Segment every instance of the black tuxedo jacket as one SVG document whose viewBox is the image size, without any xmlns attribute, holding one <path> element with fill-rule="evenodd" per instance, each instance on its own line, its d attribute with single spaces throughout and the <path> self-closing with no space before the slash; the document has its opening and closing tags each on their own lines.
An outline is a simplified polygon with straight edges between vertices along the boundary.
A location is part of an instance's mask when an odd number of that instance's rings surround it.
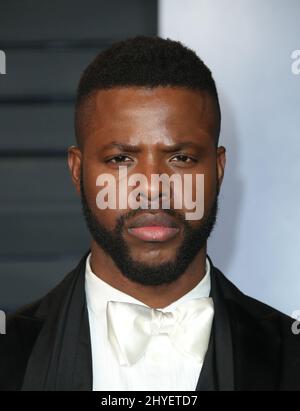
<svg viewBox="0 0 300 411">
<path fill-rule="evenodd" d="M 86 252 L 76 268 L 69 273 L 59 285 L 38 301 L 19 310 L 8 318 L 6 335 L 0 335 L 0 390 L 92 390 L 92 364 L 90 336 L 84 286 Z M 210 390 L 300 390 L 300 335 L 292 333 L 292 319 L 272 308 L 243 294 L 216 268 L 211 261 L 211 293 L 215 307 L 215 314 L 209 346 L 195 391 Z"/>
</svg>

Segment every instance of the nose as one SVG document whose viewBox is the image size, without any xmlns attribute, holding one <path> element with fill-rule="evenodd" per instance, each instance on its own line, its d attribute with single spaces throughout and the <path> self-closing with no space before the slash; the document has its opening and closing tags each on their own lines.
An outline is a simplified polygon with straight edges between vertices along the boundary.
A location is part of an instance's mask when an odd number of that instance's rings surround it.
<svg viewBox="0 0 300 411">
<path fill-rule="evenodd" d="M 157 209 L 160 207 L 160 203 L 163 199 L 167 199 L 170 195 L 170 194 L 162 184 L 158 183 L 160 174 L 167 173 L 163 166 L 159 161 L 151 161 L 144 161 L 138 171 L 140 173 L 145 177 L 141 179 L 139 188 L 140 192 L 139 196 L 141 202 L 148 202 L 150 208 Z"/>
</svg>

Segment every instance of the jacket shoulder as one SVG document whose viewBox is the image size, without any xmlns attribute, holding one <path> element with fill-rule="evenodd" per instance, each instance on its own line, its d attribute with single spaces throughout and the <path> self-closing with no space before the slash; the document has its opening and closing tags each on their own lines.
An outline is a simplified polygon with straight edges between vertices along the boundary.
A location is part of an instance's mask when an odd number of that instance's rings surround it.
<svg viewBox="0 0 300 411">
<path fill-rule="evenodd" d="M 18 311 L 17 311 L 7 317 L 6 328 L 6 333 L 0 336 L 0 356 L 1 360 L 0 375 L 0 390 L 18 390 L 21 386 L 28 359 L 43 323 L 41 319 L 35 318 L 35 313 L 40 304 L 40 300 L 20 308 Z"/>
<path fill-rule="evenodd" d="M 252 324 L 252 330 L 256 331 L 259 338 L 266 339 L 265 343 L 271 348 L 273 343 L 278 342 L 280 347 L 279 354 L 280 358 L 276 358 L 280 364 L 281 374 L 281 390 L 300 389 L 300 323 L 294 319 L 267 304 L 245 294 L 240 290 L 229 280 L 224 275 L 221 271 L 214 267 L 214 272 L 217 277 L 217 281 L 222 289 L 222 294 L 226 301 L 232 323 L 232 327 L 240 329 L 245 329 L 245 324 Z M 272 336 L 272 340 L 268 337 Z"/>
<path fill-rule="evenodd" d="M 23 306 L 13 313 L 7 316 L 6 327 L 6 333 L 0 336 L 0 357 L 1 361 L 0 374 L 0 390 L 20 390 L 22 386 L 23 380 L 30 355 L 44 323 L 52 309 L 57 305 L 58 301 L 62 299 L 64 294 L 68 288 L 73 275 L 76 270 L 76 268 L 68 273 L 56 287 L 51 290 L 42 298 L 24 306 Z"/>
<path fill-rule="evenodd" d="M 222 295 L 227 301 L 231 301 L 245 311 L 250 315 L 254 317 L 264 319 L 268 319 L 271 321 L 277 321 L 289 324 L 295 320 L 271 306 L 248 295 L 243 292 L 235 285 L 217 268 L 213 266 L 214 272 L 217 277 L 218 282 L 222 290 Z"/>
</svg>

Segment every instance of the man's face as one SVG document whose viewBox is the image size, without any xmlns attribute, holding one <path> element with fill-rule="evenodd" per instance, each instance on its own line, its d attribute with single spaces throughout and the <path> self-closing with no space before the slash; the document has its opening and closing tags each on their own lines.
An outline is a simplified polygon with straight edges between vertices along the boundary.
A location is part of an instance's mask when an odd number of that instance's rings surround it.
<svg viewBox="0 0 300 411">
<path fill-rule="evenodd" d="M 69 151 L 69 163 L 74 181 L 81 196 L 84 213 L 94 241 L 110 256 L 123 274 L 132 280 L 145 285 L 157 285 L 174 281 L 182 274 L 201 248 L 203 248 L 216 220 L 218 192 L 223 178 L 225 162 L 225 150 L 222 146 L 216 149 L 214 137 L 217 129 L 217 118 L 212 98 L 208 95 L 183 88 L 159 87 L 152 89 L 137 87 L 124 87 L 98 91 L 85 101 L 79 111 L 79 132 L 82 139 L 81 151 L 74 148 Z M 140 173 L 147 177 L 148 183 L 146 190 L 149 200 L 154 189 L 151 184 L 151 175 L 164 173 L 170 176 L 176 173 L 184 178 L 184 174 L 192 175 L 192 195 L 194 200 L 196 195 L 196 174 L 204 174 L 204 216 L 199 220 L 190 220 L 185 219 L 187 208 L 175 209 L 171 193 L 171 209 L 108 209 L 101 210 L 97 207 L 96 198 L 100 188 L 96 184 L 97 177 L 101 174 L 108 173 L 115 177 L 117 192 L 119 188 L 119 166 L 126 166 L 128 178 L 133 174 Z M 128 193 L 135 188 L 128 186 Z M 159 191 L 160 198 L 165 194 Z"/>
</svg>

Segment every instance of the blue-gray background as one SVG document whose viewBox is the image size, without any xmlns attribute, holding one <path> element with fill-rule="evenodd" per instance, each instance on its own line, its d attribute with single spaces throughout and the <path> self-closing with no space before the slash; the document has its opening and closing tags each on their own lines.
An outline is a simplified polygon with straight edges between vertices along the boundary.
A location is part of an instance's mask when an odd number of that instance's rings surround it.
<svg viewBox="0 0 300 411">
<path fill-rule="evenodd" d="M 300 308 L 300 163 L 299 159 L 300 145 L 300 76 L 292 73 L 292 51 L 300 49 L 300 0 L 161 0 L 159 4 L 159 35 L 181 41 L 194 49 L 211 69 L 219 90 L 223 120 L 220 144 L 227 148 L 227 162 L 224 182 L 220 199 L 220 212 L 217 225 L 209 243 L 208 251 L 216 265 L 246 293 L 271 305 L 290 315 Z"/>
</svg>

